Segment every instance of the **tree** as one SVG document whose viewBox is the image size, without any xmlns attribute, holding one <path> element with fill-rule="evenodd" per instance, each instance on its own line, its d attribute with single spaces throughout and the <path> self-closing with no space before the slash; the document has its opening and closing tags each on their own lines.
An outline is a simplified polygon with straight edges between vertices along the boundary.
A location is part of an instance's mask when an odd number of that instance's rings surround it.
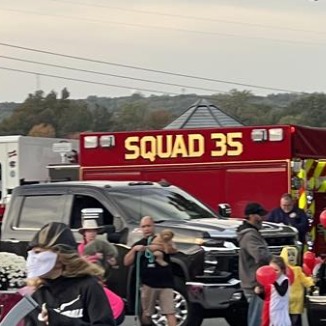
<svg viewBox="0 0 326 326">
<path fill-rule="evenodd" d="M 111 130 L 113 123 L 112 117 L 112 113 L 109 113 L 108 111 L 105 107 L 97 105 L 92 113 L 92 118 L 93 122 L 92 129 L 94 131 L 106 131 Z"/>
<path fill-rule="evenodd" d="M 164 128 L 167 125 L 172 121 L 172 114 L 165 110 L 155 110 L 157 111 L 150 112 L 147 119 L 147 124 L 150 129 L 156 129 L 156 130 Z"/>
<path fill-rule="evenodd" d="M 50 138 L 55 137 L 56 133 L 56 132 L 53 126 L 49 124 L 42 123 L 32 127 L 28 134 L 28 136 L 41 137 L 48 137 Z"/>
<path fill-rule="evenodd" d="M 123 106 L 117 114 L 115 118 L 116 123 L 115 126 L 115 130 L 125 130 L 123 131 L 132 130 L 142 130 L 147 129 L 146 121 L 147 115 L 147 108 L 144 104 L 136 102 L 137 103 L 130 103 Z"/>
</svg>

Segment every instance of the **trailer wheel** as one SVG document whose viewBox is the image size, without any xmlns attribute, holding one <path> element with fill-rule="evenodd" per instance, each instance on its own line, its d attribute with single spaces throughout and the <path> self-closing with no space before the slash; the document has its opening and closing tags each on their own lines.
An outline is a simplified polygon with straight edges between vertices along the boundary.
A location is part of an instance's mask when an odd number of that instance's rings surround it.
<svg viewBox="0 0 326 326">
<path fill-rule="evenodd" d="M 195 304 L 191 304 L 188 300 L 187 296 L 186 289 L 184 282 L 180 277 L 176 277 L 174 281 L 175 285 L 174 290 L 174 300 L 175 308 L 176 312 L 177 326 L 201 326 L 203 318 L 202 310 L 201 306 Z M 166 326 L 167 324 L 166 318 L 160 313 L 160 309 L 159 305 L 156 305 L 154 315 L 152 315 L 152 320 L 154 325 L 159 326 Z"/>
</svg>

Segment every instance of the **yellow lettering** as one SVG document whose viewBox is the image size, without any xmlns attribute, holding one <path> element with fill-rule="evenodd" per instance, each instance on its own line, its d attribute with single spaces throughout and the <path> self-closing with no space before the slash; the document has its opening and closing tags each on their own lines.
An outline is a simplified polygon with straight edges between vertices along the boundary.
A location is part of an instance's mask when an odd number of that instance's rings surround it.
<svg viewBox="0 0 326 326">
<path fill-rule="evenodd" d="M 171 156 L 173 139 L 172 140 L 172 135 L 167 135 L 166 138 L 165 145 L 164 147 L 163 141 L 163 137 L 164 136 L 160 135 L 158 136 L 157 137 L 157 153 L 158 157 L 163 158 L 168 158 Z M 164 151 L 165 149 L 165 153 Z"/>
<path fill-rule="evenodd" d="M 140 154 L 139 150 L 139 146 L 137 145 L 139 141 L 139 137 L 135 136 L 131 137 L 129 137 L 125 139 L 125 146 L 126 150 L 130 152 L 125 154 L 125 159 L 128 160 L 136 159 L 138 158 Z"/>
<path fill-rule="evenodd" d="M 235 132 L 233 133 L 227 133 L 226 135 L 222 133 L 212 133 L 211 135 L 211 139 L 216 141 L 215 142 L 215 150 L 211 150 L 211 156 L 216 157 L 225 156 L 223 155 L 232 156 L 237 156 L 242 154 L 243 150 L 243 145 L 241 142 L 242 137 L 242 133 L 240 132 Z"/>
<path fill-rule="evenodd" d="M 176 138 L 173 147 L 171 155 L 171 157 L 176 157 L 179 155 L 181 155 L 183 157 L 188 157 L 188 154 L 186 146 L 184 142 L 184 140 L 183 135 L 176 135 Z"/>
<path fill-rule="evenodd" d="M 204 137 L 200 134 L 190 134 L 188 137 L 189 157 L 199 157 L 203 155 L 204 153 L 205 148 Z"/>
<path fill-rule="evenodd" d="M 224 134 L 220 133 L 212 133 L 211 135 L 211 139 L 215 140 L 215 146 L 216 150 L 212 150 L 211 152 L 211 156 L 216 157 L 222 156 L 226 154 L 227 150 L 226 137 Z"/>
<path fill-rule="evenodd" d="M 140 144 L 141 152 L 141 156 L 145 159 L 147 159 L 151 161 L 151 162 L 155 161 L 156 153 L 156 141 L 155 137 L 151 136 L 145 136 L 141 138 Z"/>
<path fill-rule="evenodd" d="M 240 132 L 235 132 L 233 133 L 228 133 L 227 136 L 227 143 L 231 148 L 227 151 L 227 155 L 230 156 L 237 156 L 242 154 L 243 150 L 243 144 L 238 140 L 236 139 L 242 139 L 242 133 Z"/>
</svg>

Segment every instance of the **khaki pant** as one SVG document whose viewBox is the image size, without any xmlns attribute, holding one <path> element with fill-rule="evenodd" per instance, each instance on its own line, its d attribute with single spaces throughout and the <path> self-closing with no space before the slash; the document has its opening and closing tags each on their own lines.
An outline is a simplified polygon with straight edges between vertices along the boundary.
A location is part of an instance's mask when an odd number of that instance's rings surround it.
<svg viewBox="0 0 326 326">
<path fill-rule="evenodd" d="M 158 300 L 162 315 L 166 315 L 175 314 L 174 299 L 173 289 L 169 288 L 153 288 L 146 285 L 143 285 L 141 289 L 141 300 L 143 312 L 145 316 L 149 317 L 154 314 L 156 301 Z"/>
</svg>

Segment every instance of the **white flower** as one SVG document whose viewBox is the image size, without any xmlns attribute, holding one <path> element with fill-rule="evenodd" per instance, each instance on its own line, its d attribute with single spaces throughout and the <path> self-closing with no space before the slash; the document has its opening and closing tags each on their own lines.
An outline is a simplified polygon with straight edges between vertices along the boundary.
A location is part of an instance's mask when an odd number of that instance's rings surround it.
<svg viewBox="0 0 326 326">
<path fill-rule="evenodd" d="M 5 290 L 9 287 L 14 288 L 22 287 L 24 285 L 24 281 L 26 277 L 26 263 L 25 258 L 12 253 L 4 252 L 0 252 L 0 290 Z"/>
</svg>

